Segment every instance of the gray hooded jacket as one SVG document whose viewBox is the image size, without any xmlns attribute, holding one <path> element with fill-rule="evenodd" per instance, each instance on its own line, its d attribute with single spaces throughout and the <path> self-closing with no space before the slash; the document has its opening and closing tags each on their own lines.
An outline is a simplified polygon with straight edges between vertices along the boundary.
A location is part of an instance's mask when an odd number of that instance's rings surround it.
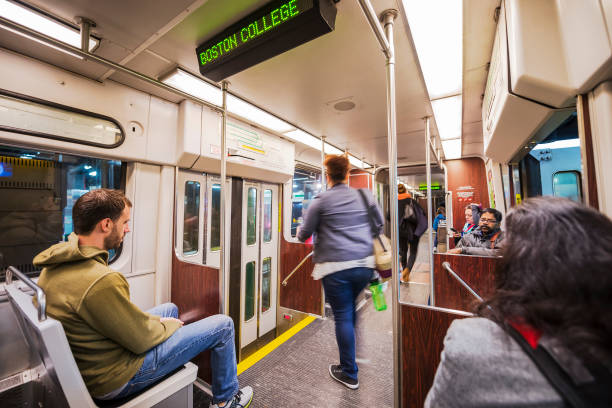
<svg viewBox="0 0 612 408">
<path fill-rule="evenodd" d="M 461 254 L 488 256 L 500 256 L 504 238 L 504 234 L 498 227 L 490 233 L 485 236 L 479 228 L 471 233 L 464 235 L 459 242 L 456 247 L 461 249 Z M 495 238 L 492 243 L 492 238 L 498 233 L 499 233 Z"/>
</svg>

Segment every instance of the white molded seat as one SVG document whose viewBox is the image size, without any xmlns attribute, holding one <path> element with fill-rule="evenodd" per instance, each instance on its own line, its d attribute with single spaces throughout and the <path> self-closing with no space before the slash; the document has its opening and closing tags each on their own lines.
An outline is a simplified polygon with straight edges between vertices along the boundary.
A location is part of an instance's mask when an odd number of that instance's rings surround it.
<svg viewBox="0 0 612 408">
<path fill-rule="evenodd" d="M 7 284 L 5 284 L 8 296 L 18 316 L 18 320 L 30 347 L 37 347 L 47 370 L 52 376 L 54 373 L 70 406 L 75 408 L 96 407 L 84 383 L 72 354 L 62 326 L 60 322 L 49 317 L 39 322 L 37 309 L 33 305 L 31 296 L 23 292 L 13 283 Z M 136 395 L 120 407 L 140 408 L 151 407 L 162 408 L 179 407 L 192 408 L 193 402 L 193 383 L 196 379 L 197 373 L 197 366 L 188 362 L 183 368 L 142 393 Z"/>
</svg>

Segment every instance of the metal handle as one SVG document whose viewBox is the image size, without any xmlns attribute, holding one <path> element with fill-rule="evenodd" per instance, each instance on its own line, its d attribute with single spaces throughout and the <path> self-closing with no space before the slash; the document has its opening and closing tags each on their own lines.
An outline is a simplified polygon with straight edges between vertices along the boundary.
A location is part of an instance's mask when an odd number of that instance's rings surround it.
<svg viewBox="0 0 612 408">
<path fill-rule="evenodd" d="M 306 261 L 306 260 L 312 256 L 314 251 L 311 251 L 308 255 L 303 258 L 301 262 L 297 265 L 287 277 L 283 280 L 282 284 L 283 286 L 287 286 L 288 281 L 292 276 Z"/>
<path fill-rule="evenodd" d="M 478 295 L 467 283 L 454 272 L 450 266 L 450 262 L 443 262 L 442 266 L 465 288 L 477 299 L 482 302 L 483 298 Z"/>
<path fill-rule="evenodd" d="M 44 291 L 37 285 L 28 277 L 20 271 L 14 267 L 9 266 L 6 271 L 6 284 L 8 285 L 12 284 L 13 274 L 33 290 L 35 291 L 38 305 L 38 317 L 39 321 L 43 321 L 47 319 L 46 312 L 46 297 Z"/>
</svg>

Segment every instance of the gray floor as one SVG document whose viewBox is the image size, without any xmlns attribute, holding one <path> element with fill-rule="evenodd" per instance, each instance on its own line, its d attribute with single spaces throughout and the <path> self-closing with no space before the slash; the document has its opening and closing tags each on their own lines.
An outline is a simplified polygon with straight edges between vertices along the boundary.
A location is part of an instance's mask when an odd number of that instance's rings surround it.
<svg viewBox="0 0 612 408">
<path fill-rule="evenodd" d="M 359 390 L 351 390 L 331 379 L 328 373 L 328 364 L 338 364 L 338 351 L 335 339 L 333 318 L 316 320 L 252 367 L 239 376 L 240 385 L 251 385 L 254 389 L 254 399 L 251 406 L 255 408 L 266 407 L 331 407 L 364 406 L 389 407 L 393 404 L 392 390 L 393 384 L 392 351 L 392 318 L 390 308 L 382 312 L 376 312 L 369 299 L 361 310 L 357 331 L 357 354 L 360 386 Z"/>
</svg>

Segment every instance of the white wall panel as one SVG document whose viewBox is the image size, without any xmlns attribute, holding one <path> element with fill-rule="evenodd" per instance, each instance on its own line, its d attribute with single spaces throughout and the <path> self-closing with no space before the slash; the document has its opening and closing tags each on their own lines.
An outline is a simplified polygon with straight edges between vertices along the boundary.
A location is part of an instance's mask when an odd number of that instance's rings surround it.
<svg viewBox="0 0 612 408">
<path fill-rule="evenodd" d="M 147 139 L 149 116 L 150 95 L 108 80 L 103 83 L 96 82 L 49 65 L 5 50 L 0 50 L 0 88 L 52 102 L 110 117 L 118 121 L 124 130 L 126 138 L 122 145 L 113 149 L 97 148 L 76 143 L 59 141 L 44 138 L 1 132 L 0 142 L 51 149 L 55 151 L 64 151 L 108 158 L 146 161 Z M 174 156 L 159 158 L 167 164 L 174 164 Z M 168 145 L 173 144 L 175 139 L 173 135 L 169 135 Z"/>
<path fill-rule="evenodd" d="M 154 296 L 153 295 L 155 288 L 155 274 L 146 274 L 130 277 L 126 277 L 130 287 L 130 297 L 131 301 L 144 311 L 155 306 Z"/>
<path fill-rule="evenodd" d="M 161 170 L 160 178 L 158 218 L 158 229 L 156 239 L 156 276 L 155 295 L 156 305 L 170 301 L 171 293 L 171 277 L 173 242 L 172 236 L 173 232 L 173 216 L 174 194 L 175 168 L 170 166 L 164 166 Z"/>
<path fill-rule="evenodd" d="M 179 104 L 178 120 L 177 143 L 176 147 L 177 161 L 178 165 L 183 168 L 191 168 L 200 155 L 202 106 L 193 102 L 188 100 L 184 100 Z"/>
<path fill-rule="evenodd" d="M 160 186 L 160 166 L 137 163 L 135 166 L 135 195 L 133 203 L 134 207 L 132 213 L 133 237 L 132 248 L 132 273 L 137 274 L 155 272 L 158 223 L 159 219 L 158 214 L 158 206 Z M 149 295 L 154 298 L 154 287 Z"/>
<path fill-rule="evenodd" d="M 176 143 L 173 142 L 176 140 L 178 117 L 178 105 L 152 96 L 150 99 L 150 104 L 147 139 L 147 146 L 146 157 L 149 161 L 164 163 L 173 163 L 176 156 Z"/>
</svg>

